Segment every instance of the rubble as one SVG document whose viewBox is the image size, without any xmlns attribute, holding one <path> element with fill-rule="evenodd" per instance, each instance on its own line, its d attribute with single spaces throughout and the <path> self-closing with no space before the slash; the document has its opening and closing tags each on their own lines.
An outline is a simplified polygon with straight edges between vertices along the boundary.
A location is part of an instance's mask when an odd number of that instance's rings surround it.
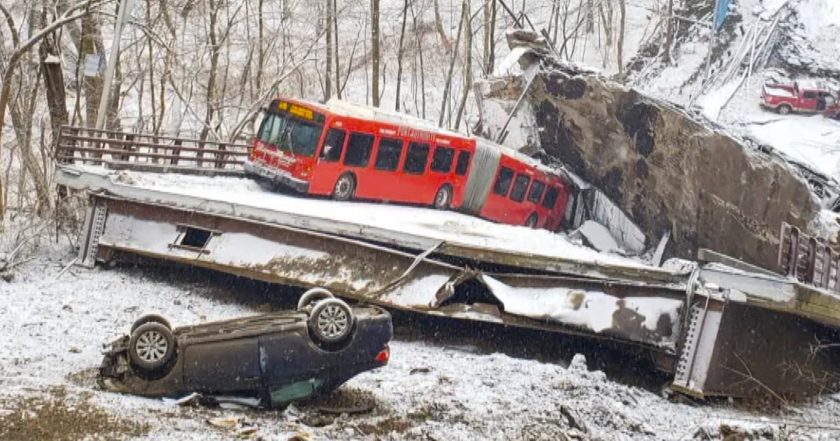
<svg viewBox="0 0 840 441">
<path fill-rule="evenodd" d="M 694 258 L 698 249 L 709 248 L 766 268 L 774 268 L 778 249 L 780 224 L 787 222 L 806 231 L 819 212 L 820 203 L 800 171 L 776 156 L 771 156 L 728 134 L 713 124 L 670 103 L 647 96 L 597 75 L 560 62 L 542 50 L 530 50 L 520 54 L 519 62 L 526 75 L 486 80 L 494 86 L 477 86 L 483 119 L 481 126 L 485 136 L 497 137 L 498 122 L 493 120 L 500 106 L 509 111 L 526 83 L 531 85 L 516 113 L 534 121 L 526 138 L 534 142 L 526 150 L 542 153 L 547 161 L 560 163 L 587 182 L 601 190 L 641 228 L 649 243 L 655 244 L 669 231 L 671 235 L 667 257 Z M 511 47 L 520 47 L 524 44 L 516 41 L 511 33 Z M 529 46 L 539 41 L 526 37 Z"/>
</svg>

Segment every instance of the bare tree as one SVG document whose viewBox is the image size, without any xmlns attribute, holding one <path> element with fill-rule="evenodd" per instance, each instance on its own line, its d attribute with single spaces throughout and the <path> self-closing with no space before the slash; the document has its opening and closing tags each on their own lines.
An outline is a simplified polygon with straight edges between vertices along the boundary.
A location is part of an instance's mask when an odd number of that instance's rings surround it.
<svg viewBox="0 0 840 441">
<path fill-rule="evenodd" d="M 469 12 L 466 8 L 466 4 L 467 0 L 464 0 L 462 4 L 462 9 L 461 18 L 459 22 L 455 44 L 453 48 L 453 52 L 450 61 L 441 102 L 441 108 L 439 116 L 438 126 L 443 128 L 447 105 L 449 105 L 452 80 L 454 71 L 454 67 L 457 56 L 457 48 L 459 47 L 461 38 L 462 30 L 465 21 L 469 20 Z"/>
<path fill-rule="evenodd" d="M 673 0 L 668 0 L 668 4 L 666 18 L 667 22 L 666 29 L 665 46 L 663 50 L 663 60 L 666 64 L 670 64 L 671 60 L 671 49 L 673 45 L 675 29 L 674 30 L 675 21 L 673 15 Z"/>
<path fill-rule="evenodd" d="M 100 2 L 96 0 L 85 0 L 69 8 L 51 23 L 34 33 L 25 41 L 14 39 L 17 43 L 13 51 L 6 62 L 5 70 L 0 88 L 0 128 L 4 127 L 6 110 L 9 105 L 12 85 L 18 64 L 26 53 L 35 45 L 61 27 L 86 15 L 86 11 L 79 11 L 90 5 Z M 0 185 L 0 232 L 3 228 L 6 208 L 6 198 L 1 183 Z M 10 21 L 11 15 L 8 10 L 0 5 L 3 14 L 7 19 L 7 24 L 14 24 Z M 0 150 L 3 145 L 3 130 L 0 130 Z M 18 31 L 13 27 L 9 31 L 14 33 Z"/>
<path fill-rule="evenodd" d="M 411 8 L 412 12 L 412 18 L 413 22 L 412 29 L 415 36 L 416 44 L 416 49 L 419 59 L 420 71 L 419 75 L 421 89 L 420 93 L 421 99 L 421 110 L 420 115 L 424 120 L 426 117 L 426 99 L 425 76 L 425 69 L 423 53 L 423 34 L 419 33 L 418 28 L 418 19 L 417 14 L 412 4 Z"/>
<path fill-rule="evenodd" d="M 39 61 L 46 90 L 47 103 L 51 121 L 52 133 L 57 134 L 61 126 L 68 124 L 68 115 L 66 105 L 65 83 L 60 60 L 61 54 L 57 31 L 45 37 L 39 48 Z M 43 5 L 41 15 L 41 26 L 46 26 L 48 7 Z"/>
<path fill-rule="evenodd" d="M 398 68 L 396 82 L 396 89 L 395 110 L 400 112 L 401 94 L 401 87 L 403 67 L 403 59 L 404 45 L 403 47 L 407 19 L 408 5 L 408 0 L 404 0 L 402 19 L 402 23 L 397 56 Z"/>
<path fill-rule="evenodd" d="M 380 47 L 380 27 L 379 23 L 380 15 L 380 4 L 379 0 L 371 0 L 371 39 L 372 61 L 371 84 L 372 103 L 374 107 L 379 107 L 380 95 L 380 64 L 381 60 Z"/>
<path fill-rule="evenodd" d="M 435 21 L 435 26 L 436 30 L 440 37 L 441 41 L 445 48 L 447 52 L 452 51 L 452 45 L 448 38 L 444 29 L 440 12 L 439 0 L 433 0 L 434 11 Z"/>
<path fill-rule="evenodd" d="M 617 64 L 618 72 L 622 73 L 624 68 L 623 64 L 623 54 L 625 33 L 626 11 L 626 7 L 625 0 L 618 0 L 620 13 L 619 20 L 619 30 L 618 30 L 616 50 L 617 50 Z"/>
<path fill-rule="evenodd" d="M 485 0 L 484 5 L 484 58 L 483 56 L 484 64 L 483 69 L 488 74 L 493 71 L 495 60 L 495 26 L 497 11 L 497 4 L 496 0 Z"/>
<path fill-rule="evenodd" d="M 462 94 L 453 128 L 456 130 L 459 128 L 461 120 L 473 81 L 472 76 L 472 32 L 471 21 L 469 17 L 469 12 L 471 9 L 470 0 L 464 0 L 464 9 L 466 12 L 464 18 L 465 25 L 464 64 L 464 81 Z"/>
<path fill-rule="evenodd" d="M 325 26 L 326 48 L 326 69 L 324 95 L 325 93 L 324 101 L 328 100 L 332 95 L 332 59 L 334 51 L 332 35 L 333 23 L 333 0 L 326 0 L 326 13 Z"/>
</svg>

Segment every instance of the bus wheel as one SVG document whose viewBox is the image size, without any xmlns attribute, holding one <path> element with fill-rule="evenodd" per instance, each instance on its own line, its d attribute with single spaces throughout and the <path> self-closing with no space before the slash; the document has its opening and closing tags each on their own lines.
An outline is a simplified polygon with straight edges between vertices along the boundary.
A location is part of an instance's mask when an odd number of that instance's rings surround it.
<svg viewBox="0 0 840 441">
<path fill-rule="evenodd" d="M 535 228 L 537 224 L 538 220 L 538 218 L 537 214 L 533 213 L 526 219 L 525 226 L 531 228 Z"/>
<path fill-rule="evenodd" d="M 352 199 L 355 191 L 356 182 L 354 177 L 350 174 L 342 174 L 336 182 L 333 193 L 333 199 L 341 201 L 346 201 Z"/>
<path fill-rule="evenodd" d="M 439 209 L 449 209 L 452 199 L 452 188 L 447 184 L 441 187 L 437 192 L 433 204 L 434 208 Z"/>
</svg>

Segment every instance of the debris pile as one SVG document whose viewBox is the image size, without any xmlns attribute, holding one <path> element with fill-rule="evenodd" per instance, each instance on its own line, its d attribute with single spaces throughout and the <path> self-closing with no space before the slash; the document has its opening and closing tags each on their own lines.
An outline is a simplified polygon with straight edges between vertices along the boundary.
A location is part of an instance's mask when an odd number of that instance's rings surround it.
<svg viewBox="0 0 840 441">
<path fill-rule="evenodd" d="M 647 96 L 571 64 L 560 62 L 547 46 L 539 47 L 540 38 L 523 31 L 508 34 L 512 57 L 517 57 L 523 74 L 486 80 L 477 87 L 482 117 L 481 128 L 485 136 L 498 138 L 500 108 L 510 113 L 519 96 L 523 97 L 515 113 L 516 121 L 507 124 L 528 134 L 513 141 L 510 145 L 526 139 L 528 153 L 542 154 L 546 162 L 558 162 L 587 182 L 600 189 L 639 226 L 651 245 L 670 232 L 669 257 L 694 258 L 698 249 L 709 248 L 766 268 L 775 268 L 781 223 L 787 222 L 807 231 L 820 212 L 820 203 L 800 171 L 781 159 L 731 136 L 715 125 L 670 103 Z"/>
</svg>

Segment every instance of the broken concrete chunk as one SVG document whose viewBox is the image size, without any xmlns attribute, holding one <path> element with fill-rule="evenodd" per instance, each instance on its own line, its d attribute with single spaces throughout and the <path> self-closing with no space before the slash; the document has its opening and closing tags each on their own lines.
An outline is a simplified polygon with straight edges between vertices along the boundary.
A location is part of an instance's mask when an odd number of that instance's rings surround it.
<svg viewBox="0 0 840 441">
<path fill-rule="evenodd" d="M 547 50 L 533 50 L 520 56 L 520 64 L 538 64 L 540 69 L 518 111 L 536 117 L 533 136 L 539 145 L 527 147 L 540 149 L 548 161 L 560 162 L 587 182 L 600 189 L 638 225 L 649 243 L 656 243 L 669 230 L 672 236 L 665 257 L 695 258 L 698 248 L 708 248 L 765 268 L 775 268 L 782 222 L 787 222 L 806 231 L 819 212 L 820 203 L 800 170 L 776 156 L 767 154 L 721 131 L 718 127 L 667 102 L 650 97 L 594 74 L 586 73 L 549 55 Z M 536 45 L 539 39 L 521 32 L 508 33 L 511 47 Z M 479 106 L 506 99 L 492 93 L 478 98 Z M 508 80 L 511 85 L 521 87 L 522 80 L 514 76 Z M 491 118 L 499 112 L 481 111 L 482 118 Z M 495 127 L 494 121 L 482 121 L 481 128 Z M 500 89 L 497 85 L 493 89 L 477 87 L 479 91 Z"/>
</svg>

